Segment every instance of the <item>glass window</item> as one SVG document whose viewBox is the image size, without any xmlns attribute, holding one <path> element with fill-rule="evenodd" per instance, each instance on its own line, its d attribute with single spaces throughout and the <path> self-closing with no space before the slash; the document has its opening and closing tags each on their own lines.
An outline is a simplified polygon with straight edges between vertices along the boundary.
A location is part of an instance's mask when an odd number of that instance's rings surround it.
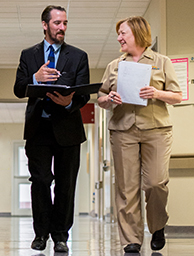
<svg viewBox="0 0 194 256">
<path fill-rule="evenodd" d="M 24 147 L 18 147 L 18 156 L 19 160 L 18 158 L 19 162 L 18 160 L 19 168 L 19 176 L 29 176 L 28 165 L 28 160 L 26 154 L 25 156 L 25 151 Z"/>
<path fill-rule="evenodd" d="M 19 208 L 22 209 L 30 209 L 31 207 L 31 194 L 30 190 L 31 188 L 31 184 L 21 184 L 20 182 L 19 187 Z"/>
</svg>

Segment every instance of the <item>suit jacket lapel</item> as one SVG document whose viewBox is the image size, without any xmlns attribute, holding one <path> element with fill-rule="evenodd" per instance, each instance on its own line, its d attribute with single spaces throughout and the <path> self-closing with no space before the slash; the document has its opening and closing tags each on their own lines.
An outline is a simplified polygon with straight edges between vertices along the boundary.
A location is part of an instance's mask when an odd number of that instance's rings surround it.
<svg viewBox="0 0 194 256">
<path fill-rule="evenodd" d="M 65 66 L 68 59 L 69 50 L 66 48 L 68 48 L 66 44 L 67 43 L 63 43 L 61 47 L 60 53 L 57 64 L 56 68 L 60 71 L 63 70 L 64 66 Z M 37 44 L 34 50 L 35 62 L 36 60 L 37 65 L 39 68 L 45 63 L 44 56 L 44 41 L 40 42 L 42 43 Z"/>
<path fill-rule="evenodd" d="M 57 64 L 56 68 L 57 70 L 62 71 L 68 60 L 69 49 L 68 51 L 67 47 L 68 48 L 66 44 L 67 43 L 63 43 L 61 47 L 60 53 Z"/>
<path fill-rule="evenodd" d="M 34 52 L 35 60 L 37 64 L 38 68 L 39 68 L 45 63 L 44 56 L 44 41 L 40 42 L 42 43 L 36 45 Z"/>
</svg>

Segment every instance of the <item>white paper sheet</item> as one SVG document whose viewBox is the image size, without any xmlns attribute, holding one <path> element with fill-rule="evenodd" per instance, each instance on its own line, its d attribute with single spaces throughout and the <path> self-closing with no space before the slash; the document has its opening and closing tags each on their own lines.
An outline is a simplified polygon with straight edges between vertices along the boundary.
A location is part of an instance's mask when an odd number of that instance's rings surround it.
<svg viewBox="0 0 194 256">
<path fill-rule="evenodd" d="M 123 103 L 124 103 L 147 106 L 147 99 L 143 99 L 139 97 L 140 88 L 141 88 L 145 86 L 149 86 L 150 80 L 151 75 L 152 65 L 126 61 L 121 61 L 120 63 L 119 61 L 118 72 L 117 91 L 120 95 Z"/>
</svg>

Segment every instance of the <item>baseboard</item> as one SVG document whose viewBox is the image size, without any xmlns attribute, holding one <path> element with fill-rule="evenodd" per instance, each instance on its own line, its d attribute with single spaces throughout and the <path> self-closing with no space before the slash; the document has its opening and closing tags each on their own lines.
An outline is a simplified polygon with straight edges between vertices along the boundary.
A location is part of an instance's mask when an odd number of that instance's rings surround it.
<svg viewBox="0 0 194 256">
<path fill-rule="evenodd" d="M 194 226 L 168 226 L 168 224 L 165 228 L 165 232 L 166 238 L 194 238 Z"/>
<path fill-rule="evenodd" d="M 85 212 L 81 212 L 80 211 L 79 216 L 88 216 L 89 214 Z"/>
<path fill-rule="evenodd" d="M 11 217 L 11 213 L 9 212 L 0 212 L 0 217 Z"/>
</svg>

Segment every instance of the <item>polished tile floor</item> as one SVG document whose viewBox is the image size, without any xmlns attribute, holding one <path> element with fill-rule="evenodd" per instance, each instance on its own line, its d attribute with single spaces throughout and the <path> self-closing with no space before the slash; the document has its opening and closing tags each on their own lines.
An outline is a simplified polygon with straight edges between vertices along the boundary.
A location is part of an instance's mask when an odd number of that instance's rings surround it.
<svg viewBox="0 0 194 256">
<path fill-rule="evenodd" d="M 148 231 L 145 230 L 145 234 L 144 243 L 141 250 L 141 253 L 137 254 L 130 254 L 124 253 L 120 245 L 117 229 L 117 223 L 107 223 L 104 221 L 88 216 L 77 216 L 73 227 L 70 233 L 70 236 L 68 241 L 69 251 L 69 256 L 109 256 L 189 256 L 194 255 L 194 238 L 180 237 L 182 238 L 175 237 L 171 238 L 167 238 L 165 247 L 159 252 L 152 252 L 150 248 L 150 242 L 151 236 Z M 54 253 L 53 248 L 53 243 L 51 239 L 48 240 L 47 247 L 44 251 L 41 252 L 30 249 L 30 244 L 34 237 L 32 226 L 32 218 L 28 217 L 0 217 L 0 256 L 68 256 L 64 253 Z"/>
</svg>

